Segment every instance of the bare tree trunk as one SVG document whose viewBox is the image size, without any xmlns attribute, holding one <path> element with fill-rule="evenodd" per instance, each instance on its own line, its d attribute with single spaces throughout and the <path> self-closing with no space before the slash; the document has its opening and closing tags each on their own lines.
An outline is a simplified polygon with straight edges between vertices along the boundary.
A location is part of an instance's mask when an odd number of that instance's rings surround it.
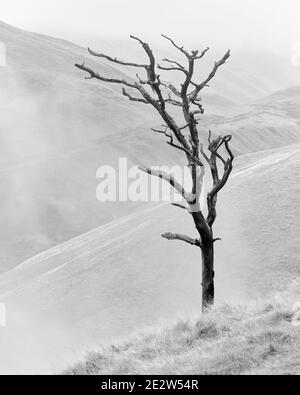
<svg viewBox="0 0 300 395">
<path fill-rule="evenodd" d="M 215 293 L 214 286 L 214 275 L 215 277 L 214 268 L 214 238 L 212 229 L 204 219 L 202 212 L 196 212 L 192 214 L 196 228 L 200 236 L 199 245 L 201 249 L 202 253 L 202 311 L 205 312 L 211 307 L 213 306 Z"/>
<path fill-rule="evenodd" d="M 213 306 L 214 302 L 214 296 L 215 292 L 214 287 L 214 275 L 215 277 L 214 268 L 214 245 L 213 240 L 209 240 L 209 243 L 202 243 L 202 309 L 204 312 L 208 309 Z"/>
</svg>

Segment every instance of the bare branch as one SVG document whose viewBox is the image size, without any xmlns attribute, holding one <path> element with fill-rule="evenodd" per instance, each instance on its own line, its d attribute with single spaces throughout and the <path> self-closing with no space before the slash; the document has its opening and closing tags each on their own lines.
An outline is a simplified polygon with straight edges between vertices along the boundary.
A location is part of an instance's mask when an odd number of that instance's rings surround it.
<svg viewBox="0 0 300 395">
<path fill-rule="evenodd" d="M 150 63 L 150 64 L 145 67 L 147 72 L 148 78 L 148 82 L 150 85 L 156 82 L 157 78 L 155 71 L 155 59 L 152 51 L 148 44 L 144 42 L 140 39 L 137 37 L 131 35 L 130 37 L 135 40 L 139 42 L 142 46 L 148 56 Z"/>
<path fill-rule="evenodd" d="M 208 139 L 209 144 L 211 144 L 212 132 L 213 131 L 209 130 L 209 134 Z"/>
<path fill-rule="evenodd" d="M 207 86 L 208 83 L 213 79 L 216 74 L 216 73 L 220 66 L 221 66 L 226 63 L 227 60 L 230 56 L 230 49 L 219 61 L 215 62 L 215 64 L 211 72 L 207 78 L 208 79 L 204 80 L 201 84 L 198 84 L 195 90 L 190 96 L 190 100 L 192 103 L 202 89 Z"/>
<path fill-rule="evenodd" d="M 191 238 L 191 237 L 185 235 L 172 233 L 166 233 L 162 235 L 162 237 L 168 240 L 177 240 L 182 241 L 195 246 L 201 247 L 201 244 L 199 240 Z"/>
<path fill-rule="evenodd" d="M 203 184 L 205 173 L 205 166 L 203 165 L 199 167 L 194 165 L 191 165 L 191 172 L 193 184 L 192 193 L 193 198 L 190 204 L 191 206 L 191 210 L 194 211 L 200 211 L 200 207 L 199 203 L 201 194 L 203 189 Z"/>
<path fill-rule="evenodd" d="M 92 79 L 94 78 L 99 80 L 105 82 L 113 83 L 122 84 L 135 89 L 139 89 L 137 84 L 135 83 L 131 83 L 123 79 L 122 80 L 118 79 L 116 79 L 106 78 L 101 76 L 97 73 L 95 72 L 91 69 L 85 66 L 85 64 L 79 65 L 81 64 L 75 64 L 75 68 L 76 67 L 81 70 L 87 72 L 90 76 L 91 77 L 86 77 L 86 79 Z"/>
<path fill-rule="evenodd" d="M 199 104 L 200 99 L 192 101 L 192 105 L 193 104 L 199 108 L 199 111 L 197 111 L 201 114 L 205 113 L 204 112 L 204 108 L 200 102 Z M 194 113 L 195 115 L 195 112 Z"/>
<path fill-rule="evenodd" d="M 185 190 L 173 176 L 174 175 L 169 174 L 166 172 L 159 170 L 143 167 L 139 167 L 140 170 L 146 173 L 164 180 L 170 184 L 183 198 L 187 200 L 189 196 Z"/>
<path fill-rule="evenodd" d="M 234 156 L 229 146 L 229 142 L 232 140 L 232 136 L 230 135 L 229 135 L 225 137 L 225 146 L 230 158 L 231 162 L 234 160 Z"/>
<path fill-rule="evenodd" d="M 213 241 L 214 243 L 218 241 L 222 241 L 222 239 L 220 238 L 215 238 Z"/>
<path fill-rule="evenodd" d="M 173 141 L 173 139 L 170 140 L 172 141 L 167 142 L 167 144 L 177 149 L 185 152 L 190 160 L 194 163 L 201 167 L 204 167 L 203 163 L 201 161 L 198 157 L 193 154 L 193 152 L 180 145 L 175 144 Z"/>
<path fill-rule="evenodd" d="M 179 68 L 183 71 L 187 73 L 187 71 L 179 62 L 172 60 L 167 59 L 169 58 L 164 58 L 163 61 L 170 64 L 173 64 Z"/>
<path fill-rule="evenodd" d="M 137 79 L 138 79 L 140 84 L 144 85 L 148 84 L 148 81 L 142 80 L 139 75 L 140 74 L 136 74 Z"/>
<path fill-rule="evenodd" d="M 145 64 L 138 64 L 130 62 L 126 62 L 116 59 L 118 58 L 113 58 L 107 55 L 100 53 L 98 53 L 88 48 L 89 53 L 95 57 L 104 58 L 114 63 L 126 66 L 129 66 L 141 68 L 145 68 L 148 66 Z"/>
<path fill-rule="evenodd" d="M 190 60 L 197 60 L 202 59 L 209 49 L 209 47 L 208 47 L 199 54 L 199 50 L 195 50 L 191 51 L 191 55 L 188 51 L 185 50 L 183 46 L 181 47 L 175 43 L 176 42 L 167 36 L 162 34 L 162 38 L 163 37 L 172 43 L 173 46 L 181 52 Z M 178 62 L 174 62 L 172 63 L 176 63 Z"/>
<path fill-rule="evenodd" d="M 208 164 L 210 164 L 210 160 L 207 155 L 204 151 L 204 149 L 203 144 L 200 144 L 200 151 L 203 157 L 204 157 Z"/>
<path fill-rule="evenodd" d="M 160 130 L 153 128 L 150 129 L 155 133 L 162 134 L 171 139 L 172 141 L 173 137 L 172 135 L 167 133 L 168 127 L 169 126 L 164 126 L 165 128 L 165 130 Z"/>
<path fill-rule="evenodd" d="M 212 190 L 208 194 L 207 198 L 208 210 L 207 223 L 212 226 L 216 218 L 216 211 L 217 197 L 218 193 L 226 184 L 233 169 L 233 164 L 234 156 L 229 146 L 229 142 L 230 142 L 232 138 L 231 134 L 224 137 L 220 136 L 214 140 L 211 140 L 211 133 L 210 131 L 209 142 L 209 149 L 211 153 L 211 157 L 209 161 L 211 170 L 212 176 L 214 183 Z M 224 171 L 222 176 L 219 180 L 218 169 L 216 162 L 216 158 L 219 158 L 222 162 L 224 167 Z M 229 156 L 228 160 L 225 160 L 218 151 L 222 145 L 225 145 L 225 148 Z"/>
<path fill-rule="evenodd" d="M 178 67 L 170 66 L 171 67 L 162 66 L 159 64 L 157 65 L 158 69 L 166 71 L 180 71 L 185 73 L 186 74 L 185 70 L 182 69 Z"/>
<path fill-rule="evenodd" d="M 187 75 L 188 73 L 184 66 L 182 66 L 179 62 L 165 58 L 163 61 L 170 64 L 170 66 L 169 67 L 165 66 L 158 65 L 158 68 L 162 70 L 169 71 L 180 71 Z"/>
<path fill-rule="evenodd" d="M 148 83 L 156 94 L 158 98 L 158 101 L 150 100 L 147 96 L 147 91 L 142 91 L 142 87 L 143 86 L 139 85 L 139 90 L 144 98 L 150 102 L 157 110 L 160 114 L 168 126 L 172 131 L 180 144 L 184 147 L 185 150 L 189 150 L 189 145 L 184 136 L 179 129 L 175 121 L 166 110 L 166 102 L 162 94 L 160 87 L 162 84 L 159 75 L 156 74 L 155 67 L 155 59 L 152 51 L 148 44 L 144 42 L 138 38 L 134 36 L 129 36 L 133 39 L 138 41 L 142 45 L 150 60 L 150 64 L 147 68 L 148 79 Z M 169 99 L 168 102 L 171 104 L 175 104 L 175 102 Z"/>
<path fill-rule="evenodd" d="M 169 95 L 168 99 L 165 99 L 164 101 L 169 104 L 180 107 L 184 107 L 183 106 L 182 102 L 178 101 L 179 100 L 172 99 L 171 95 L 169 93 Z"/>
<path fill-rule="evenodd" d="M 174 42 L 175 41 L 165 35 L 162 34 L 162 37 L 166 39 L 171 42 L 173 46 L 181 52 L 188 58 L 190 58 L 190 54 L 185 50 L 183 46 L 181 47 L 180 47 Z"/>
<path fill-rule="evenodd" d="M 164 125 L 162 126 L 165 127 L 165 130 L 159 130 L 154 128 L 150 129 L 155 133 L 162 134 L 169 138 L 170 140 L 166 143 L 169 145 L 173 147 L 186 153 L 186 154 L 191 161 L 199 166 L 203 167 L 203 163 L 201 162 L 199 158 L 194 155 L 193 156 L 193 152 L 181 145 L 174 143 L 174 137 L 172 134 L 168 134 L 167 131 L 169 128 L 168 126 Z M 179 129 L 181 130 L 185 128 L 185 127 L 181 128 Z"/>
<path fill-rule="evenodd" d="M 192 125 L 190 124 L 198 124 L 199 120 L 200 119 L 194 119 L 194 120 L 185 125 L 181 127 L 180 128 L 181 131 L 189 127 L 190 126 Z"/>
<path fill-rule="evenodd" d="M 216 150 L 215 154 L 218 159 L 221 160 L 221 161 L 225 167 L 226 164 L 226 162 L 225 159 L 220 155 L 222 154 L 219 154 Z"/>
<path fill-rule="evenodd" d="M 163 86 L 168 89 L 175 95 L 176 95 L 176 96 L 181 98 L 181 93 L 171 84 L 168 85 L 164 83 L 162 83 Z"/>
<path fill-rule="evenodd" d="M 172 206 L 180 208 L 186 211 L 188 210 L 187 206 L 177 203 L 172 203 Z"/>
<path fill-rule="evenodd" d="M 125 88 L 123 88 L 122 91 L 123 95 L 129 98 L 130 101 L 143 103 L 146 104 L 150 104 L 149 101 L 146 100 L 141 98 L 137 98 L 132 96 L 127 92 Z"/>
<path fill-rule="evenodd" d="M 196 55 L 195 60 L 197 60 L 202 59 L 209 50 L 211 48 L 207 47 L 205 50 L 204 49 L 200 55 Z"/>
</svg>

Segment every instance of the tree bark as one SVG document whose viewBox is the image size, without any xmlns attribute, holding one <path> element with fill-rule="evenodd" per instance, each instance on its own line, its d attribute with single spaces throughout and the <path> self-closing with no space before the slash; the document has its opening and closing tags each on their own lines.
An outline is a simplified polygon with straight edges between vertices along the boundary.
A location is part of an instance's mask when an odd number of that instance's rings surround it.
<svg viewBox="0 0 300 395">
<path fill-rule="evenodd" d="M 205 312 L 214 305 L 214 298 L 215 294 L 214 285 L 214 241 L 213 230 L 204 219 L 202 212 L 201 211 L 192 213 L 192 214 L 196 228 L 200 236 L 200 246 L 202 253 L 202 311 Z"/>
<path fill-rule="evenodd" d="M 213 306 L 214 302 L 215 291 L 214 286 L 214 275 L 215 277 L 214 268 L 214 244 L 213 240 L 209 240 L 209 243 L 202 244 L 202 308 L 203 312 L 207 311 L 211 307 Z"/>
</svg>

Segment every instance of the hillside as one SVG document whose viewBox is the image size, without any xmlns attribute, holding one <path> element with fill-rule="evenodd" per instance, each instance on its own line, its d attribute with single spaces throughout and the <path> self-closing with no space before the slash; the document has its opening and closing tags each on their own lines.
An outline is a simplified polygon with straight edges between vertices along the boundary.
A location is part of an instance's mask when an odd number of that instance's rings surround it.
<svg viewBox="0 0 300 395">
<path fill-rule="evenodd" d="M 94 195 L 97 184 L 95 176 L 97 168 L 102 165 L 117 165 L 119 157 L 127 157 L 130 164 L 170 164 L 180 161 L 178 154 L 167 147 L 163 140 L 151 135 L 148 129 L 161 123 L 147 106 L 131 104 L 120 93 L 120 87 L 84 80 L 84 75 L 73 67 L 73 63 L 84 61 L 104 75 L 130 77 L 132 70 L 126 69 L 122 71 L 103 61 L 91 58 L 85 49 L 66 41 L 20 30 L 0 22 L 0 37 L 7 47 L 7 66 L 0 69 L 0 140 L 0 201 L 2 209 L 0 215 L 2 226 L 0 230 L 0 274 L 4 272 L 36 254 L 141 208 L 139 204 L 115 203 L 111 211 L 111 205 L 97 202 Z M 256 109 L 246 110 L 250 104 L 271 94 L 277 89 L 296 84 L 296 79 L 289 69 L 279 66 L 280 62 L 267 73 L 265 69 L 254 67 L 247 57 L 232 56 L 232 66 L 225 67 L 204 97 L 207 113 L 203 118 L 202 135 L 206 138 L 208 126 L 214 130 L 231 131 L 234 135 L 235 152 L 240 154 L 292 144 L 299 141 L 299 115 L 294 112 L 279 113 L 276 107 L 272 107 L 273 99 L 257 114 Z M 120 51 L 120 55 L 133 60 L 141 51 L 129 40 L 128 49 Z M 204 75 L 220 53 L 216 51 L 209 55 L 206 65 L 198 69 Z M 121 47 L 102 41 L 96 45 L 112 54 Z M 297 107 L 300 95 L 293 93 L 289 99 L 291 106 Z M 266 65 L 271 63 L 272 56 L 265 54 Z M 247 59 L 245 66 L 238 60 Z M 237 111 L 243 113 L 239 117 Z"/>
<path fill-rule="evenodd" d="M 0 165 L 1 205 L 4 209 L 0 213 L 1 221 L 5 226 L 1 231 L 0 272 L 3 272 L 39 252 L 98 226 L 113 219 L 95 198 L 97 168 L 102 165 L 116 165 L 119 157 L 128 157 L 129 163 L 136 163 L 136 159 L 149 156 L 149 160 L 153 161 L 162 156 L 162 144 L 146 132 L 154 123 L 153 116 L 147 109 L 132 105 L 120 95 L 120 86 L 106 86 L 84 80 L 84 76 L 74 68 L 74 62 L 87 61 L 105 75 L 124 76 L 118 70 L 89 58 L 85 49 L 65 41 L 26 32 L 1 23 L 0 28 L 1 41 L 5 43 L 7 48 L 7 67 L 1 68 L 0 77 L 0 137 L 1 141 L 0 154 Z M 115 204 L 115 216 L 126 213 L 129 207 Z M 149 144 L 156 147 L 155 151 L 145 154 L 146 148 Z"/>
<path fill-rule="evenodd" d="M 300 86 L 290 88 L 278 91 L 257 101 L 250 106 L 248 110 L 237 115 L 226 117 L 222 116 L 216 117 L 209 117 L 205 124 L 208 128 L 210 126 L 214 132 L 224 133 L 224 131 L 232 133 L 237 140 L 236 151 L 246 152 L 250 152 L 278 147 L 282 145 L 284 141 L 291 143 L 295 143 L 299 142 L 300 113 Z"/>
<path fill-rule="evenodd" d="M 32 365 L 26 365 L 27 370 L 49 371 L 49 365 L 54 366 L 56 371 L 78 358 L 88 349 L 93 349 L 98 345 L 126 337 L 131 333 L 149 326 L 169 325 L 180 317 L 191 316 L 199 311 L 201 273 L 199 250 L 176 243 L 172 244 L 159 237 L 165 231 L 180 231 L 192 234 L 194 230 L 188 216 L 167 205 L 159 205 L 117 220 L 42 253 L 32 258 L 0 277 L 0 297 L 7 305 L 10 316 L 10 326 L 3 332 L 0 361 L 1 369 L 9 370 L 8 351 L 13 366 L 24 368 L 24 361 L 30 349 Z M 224 239 L 217 245 L 216 268 L 217 301 L 242 302 L 261 298 L 284 289 L 291 281 L 299 276 L 299 250 L 297 240 L 299 232 L 297 196 L 299 192 L 299 167 L 300 149 L 299 145 L 241 156 L 238 160 L 232 180 L 222 195 L 215 235 Z M 17 350 L 17 356 L 11 350 Z"/>
<path fill-rule="evenodd" d="M 293 326 L 292 322 L 295 312 L 293 305 L 300 297 L 299 280 L 293 282 L 283 294 L 277 294 L 265 302 L 245 306 L 220 305 L 204 317 L 187 321 L 182 320 L 172 327 L 165 328 L 135 336 L 122 343 L 115 343 L 108 346 L 104 346 L 87 355 L 85 359 L 62 373 L 72 375 L 117 375 L 122 374 L 189 375 L 300 375 L 300 333 L 299 326 Z"/>
</svg>

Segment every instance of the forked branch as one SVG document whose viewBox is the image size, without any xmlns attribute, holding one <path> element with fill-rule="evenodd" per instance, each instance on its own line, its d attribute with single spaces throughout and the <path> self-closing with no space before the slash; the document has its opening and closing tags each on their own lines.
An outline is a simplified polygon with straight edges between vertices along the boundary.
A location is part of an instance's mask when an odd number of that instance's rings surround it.
<svg viewBox="0 0 300 395">
<path fill-rule="evenodd" d="M 160 170 L 153 169 L 145 167 L 139 167 L 139 171 L 140 170 L 150 175 L 155 176 L 159 178 L 164 180 L 170 184 L 184 199 L 188 200 L 189 196 L 189 195 L 185 190 L 181 184 L 175 179 L 173 175 L 167 173 L 167 172 Z"/>
<path fill-rule="evenodd" d="M 217 197 L 218 193 L 226 184 L 233 169 L 233 164 L 234 156 L 229 146 L 229 143 L 233 137 L 230 135 L 225 136 L 221 136 L 211 141 L 211 133 L 210 131 L 209 140 L 209 146 L 208 148 L 211 153 L 210 159 L 203 150 L 203 146 L 201 146 L 201 152 L 204 157 L 209 164 L 213 181 L 213 186 L 212 190 L 208 193 L 207 198 L 208 211 L 207 222 L 211 227 L 216 219 L 216 211 Z M 223 173 L 222 177 L 219 177 L 219 171 L 217 161 L 218 158 L 223 164 Z M 224 144 L 225 148 L 228 155 L 227 159 L 223 157 L 219 150 Z"/>
<path fill-rule="evenodd" d="M 135 89 L 138 89 L 138 87 L 136 83 L 131 83 L 124 79 L 121 79 L 107 78 L 100 75 L 98 73 L 91 69 L 86 66 L 85 67 L 85 63 L 81 64 L 75 64 L 75 68 L 76 67 L 81 70 L 87 72 L 89 75 L 90 76 L 85 78 L 88 79 L 97 79 L 101 81 L 111 83 L 122 84 Z"/>
<path fill-rule="evenodd" d="M 220 66 L 224 65 L 229 58 L 230 56 L 230 49 L 219 61 L 215 62 L 214 66 L 210 74 L 209 75 L 202 83 L 198 84 L 193 84 L 197 86 L 196 87 L 194 91 L 189 95 L 190 102 L 193 102 L 197 97 L 200 91 L 207 86 L 210 81 L 214 78 Z"/>
<path fill-rule="evenodd" d="M 182 241 L 187 243 L 191 245 L 201 247 L 201 244 L 199 240 L 197 239 L 195 239 L 185 235 L 174 233 L 164 233 L 166 234 L 162 234 L 162 237 L 168 240 L 172 240 L 170 241 L 177 240 Z"/>
<path fill-rule="evenodd" d="M 128 97 L 129 100 L 134 102 L 138 102 L 146 104 L 150 104 L 148 100 L 141 98 L 134 97 L 129 94 L 124 87 L 122 90 L 123 95 L 126 97 Z"/>
<path fill-rule="evenodd" d="M 113 58 L 107 55 L 100 53 L 98 53 L 88 48 L 89 53 L 94 56 L 96 57 L 103 58 L 117 64 L 127 66 L 141 68 L 145 68 L 148 66 L 145 64 L 139 64 L 130 62 L 126 62 L 116 59 L 118 58 Z"/>
</svg>

